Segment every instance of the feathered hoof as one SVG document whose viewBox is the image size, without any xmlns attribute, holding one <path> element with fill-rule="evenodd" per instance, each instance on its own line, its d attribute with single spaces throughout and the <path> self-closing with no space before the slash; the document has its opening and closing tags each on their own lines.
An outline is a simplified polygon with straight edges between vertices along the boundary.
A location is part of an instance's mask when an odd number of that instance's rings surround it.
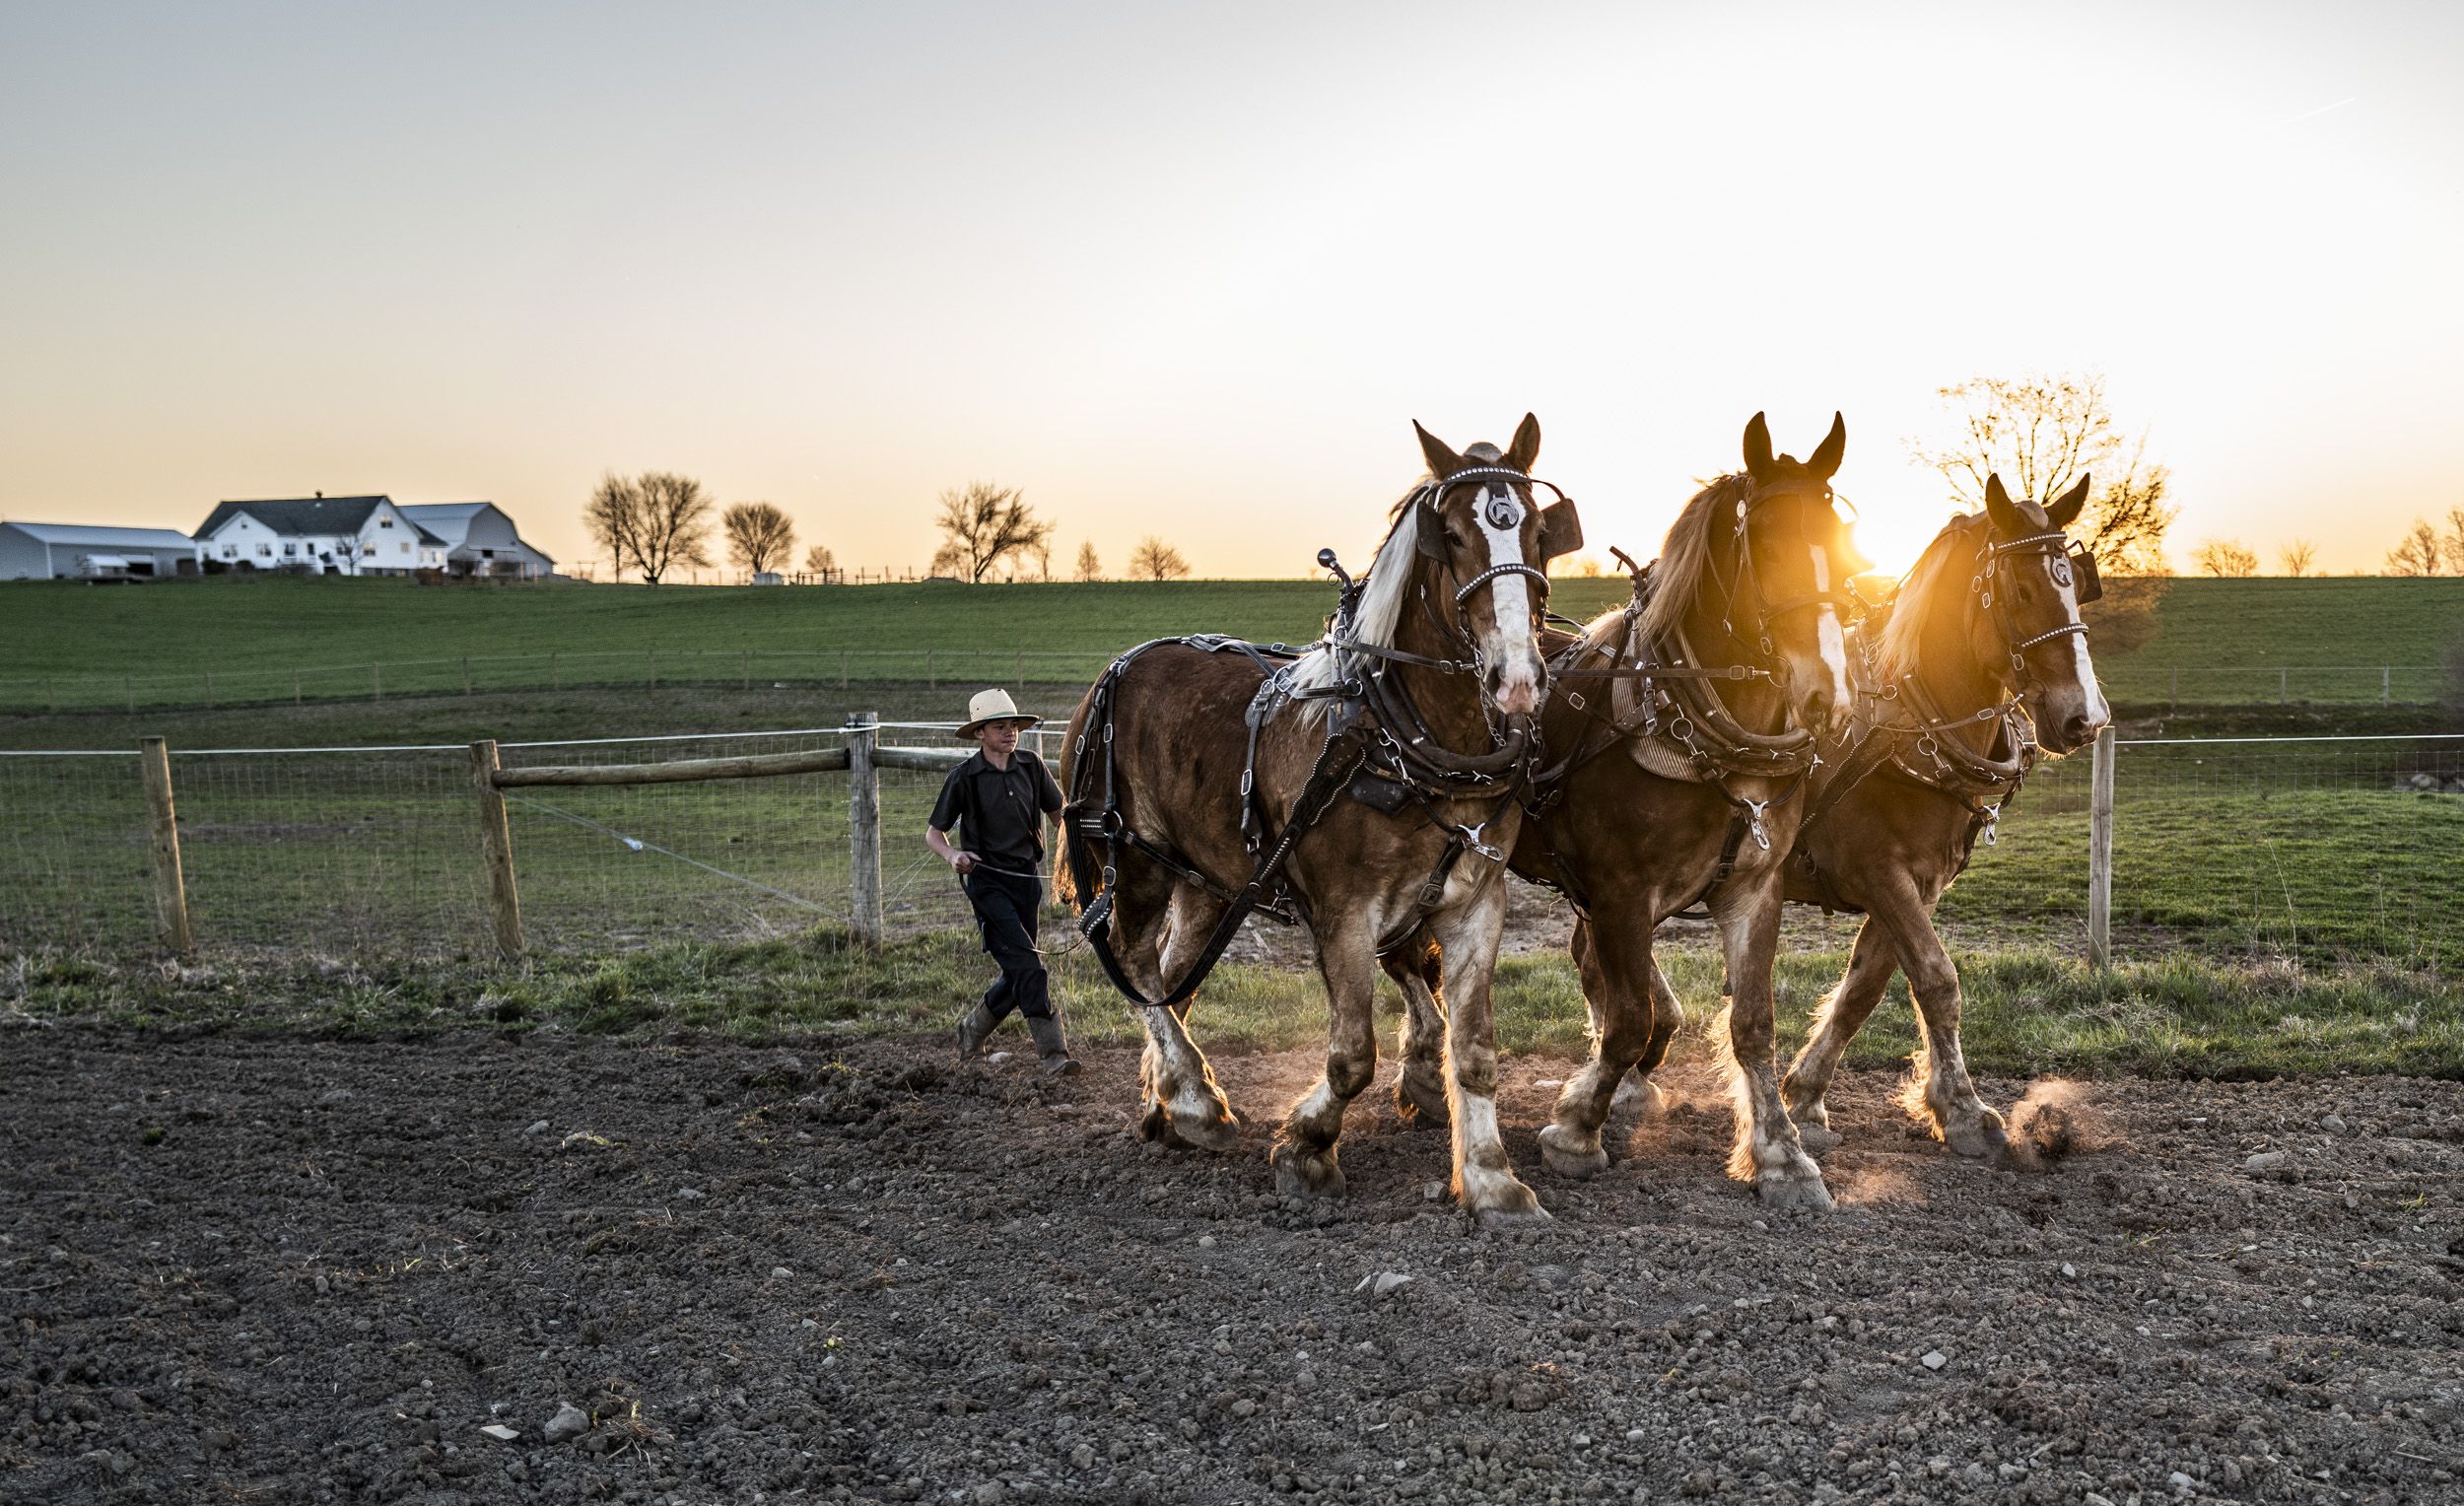
<svg viewBox="0 0 2464 1506">
<path fill-rule="evenodd" d="M 1954 1121 L 1943 1128 L 1944 1140 L 1953 1152 L 1963 1157 L 1979 1159 L 2006 1154 L 2009 1149 L 2009 1138 L 2001 1117 L 1989 1108 L 1973 1121 Z"/>
<path fill-rule="evenodd" d="M 1527 1186 L 1516 1180 L 1503 1188 L 1493 1191 L 1482 1205 L 1472 1210 L 1483 1230 L 1506 1230 L 1539 1226 L 1551 1222 L 1551 1215 L 1541 1206 L 1536 1194 Z"/>
<path fill-rule="evenodd" d="M 1834 1200 L 1817 1171 L 1812 1170 L 1808 1161 L 1808 1172 L 1774 1171 L 1762 1173 L 1756 1180 L 1756 1190 L 1761 1202 L 1767 1207 L 1780 1210 L 1799 1209 L 1829 1212 L 1834 1206 Z"/>
<path fill-rule="evenodd" d="M 1542 1129 L 1539 1135 L 1543 1163 L 1553 1174 L 1577 1180 L 1587 1180 L 1607 1169 L 1609 1159 L 1605 1148 L 1595 1139 L 1588 1150 L 1581 1148 L 1575 1136 L 1561 1126 L 1552 1124 Z"/>
<path fill-rule="evenodd" d="M 1639 1072 L 1630 1072 L 1618 1085 L 1611 1102 L 1610 1113 L 1615 1116 L 1636 1120 L 1655 1119 L 1667 1111 L 1667 1096 L 1664 1090 L 1647 1076 Z"/>
<path fill-rule="evenodd" d="M 1442 1080 L 1431 1074 L 1423 1076 L 1407 1070 L 1397 1079 L 1395 1095 L 1400 1116 L 1404 1125 L 1411 1128 L 1443 1129 L 1449 1126 L 1451 1117 Z"/>
<path fill-rule="evenodd" d="M 1141 1138 L 1158 1142 L 1169 1147 L 1220 1153 L 1237 1148 L 1240 1137 L 1239 1121 L 1227 1112 L 1218 1117 L 1204 1117 L 1187 1114 L 1175 1115 L 1162 1103 L 1149 1101 L 1137 1127 Z"/>
<path fill-rule="evenodd" d="M 1810 1154 L 1818 1155 L 1826 1153 L 1841 1143 L 1844 1137 L 1824 1125 L 1804 1123 L 1798 1125 L 1799 1139 L 1804 1149 Z"/>
<path fill-rule="evenodd" d="M 1274 1172 L 1277 1195 L 1285 1197 L 1337 1197 L 1345 1193 L 1346 1183 L 1334 1150 L 1311 1151 L 1287 1142 L 1274 1146 L 1270 1159 Z"/>
</svg>

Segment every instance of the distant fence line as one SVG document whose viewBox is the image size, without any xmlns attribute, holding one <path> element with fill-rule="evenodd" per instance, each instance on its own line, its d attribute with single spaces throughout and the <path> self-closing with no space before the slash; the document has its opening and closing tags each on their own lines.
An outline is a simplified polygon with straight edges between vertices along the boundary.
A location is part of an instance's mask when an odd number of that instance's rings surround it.
<svg viewBox="0 0 2464 1506">
<path fill-rule="evenodd" d="M 0 714 L 232 708 L 417 696 L 638 686 L 717 686 L 743 689 L 878 684 L 983 684 L 1076 683 L 1091 680 L 1117 652 L 1024 649 L 744 650 L 666 650 L 408 658 L 284 668 L 0 679 Z M 2099 668 L 2107 696 L 2122 706 L 2308 704 L 2337 706 L 2428 704 L 2456 691 L 2436 665 L 2179 666 L 2126 662 Z"/>
<path fill-rule="evenodd" d="M 662 941 L 792 934 L 828 920 L 870 941 L 962 925 L 968 910 L 952 873 L 923 846 L 922 831 L 945 769 L 965 753 L 944 723 L 864 722 L 853 726 L 501 744 L 123 750 L 0 753 L 0 955 L 57 948 L 109 954 L 193 945 L 325 956 L 619 950 Z M 2412 967 L 2464 968 L 2464 909 L 2452 897 L 2455 856 L 2464 850 L 2464 733 L 2409 736 L 2107 740 L 2099 752 L 2040 767 L 1942 908 L 1947 924 L 2006 941 L 2143 956 L 2178 945 L 2266 957 L 2385 960 Z M 1035 730 L 1057 756 L 1059 732 Z"/>
</svg>

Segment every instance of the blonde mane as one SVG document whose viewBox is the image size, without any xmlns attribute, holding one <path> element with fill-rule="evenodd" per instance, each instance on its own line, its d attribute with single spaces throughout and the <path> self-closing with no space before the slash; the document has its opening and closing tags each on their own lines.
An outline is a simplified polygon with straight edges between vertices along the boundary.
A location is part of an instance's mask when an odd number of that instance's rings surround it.
<svg viewBox="0 0 2464 1506">
<path fill-rule="evenodd" d="M 1973 552 L 1975 530 L 1985 525 L 1985 513 L 1956 514 L 1931 543 L 1894 591 L 1889 616 L 1875 647 L 1876 668 L 1885 682 L 1895 682 L 1916 672 L 1934 597 L 1956 583 L 1960 568 L 1955 562 Z"/>
<path fill-rule="evenodd" d="M 1717 523 L 1734 520 L 1734 505 L 1750 497 L 1755 483 L 1743 472 L 1723 475 L 1705 484 L 1683 509 L 1664 539 L 1663 549 L 1653 571 L 1653 590 L 1642 619 L 1643 631 L 1653 639 L 1666 639 L 1675 632 L 1710 568 L 1710 559 Z"/>
<path fill-rule="evenodd" d="M 1388 531 L 1371 560 L 1352 627 L 1354 641 L 1377 647 L 1393 648 L 1412 573 L 1410 557 L 1416 548 L 1411 540 L 1397 541 L 1404 523 L 1409 520 L 1405 506 L 1412 493 L 1396 506 Z M 1344 677 L 1340 654 L 1333 649 L 1321 647 L 1300 658 L 1292 668 L 1295 689 L 1323 689 L 1336 684 Z M 1400 557 L 1385 569 L 1391 551 Z M 1304 703 L 1322 709 L 1323 702 Z"/>
</svg>

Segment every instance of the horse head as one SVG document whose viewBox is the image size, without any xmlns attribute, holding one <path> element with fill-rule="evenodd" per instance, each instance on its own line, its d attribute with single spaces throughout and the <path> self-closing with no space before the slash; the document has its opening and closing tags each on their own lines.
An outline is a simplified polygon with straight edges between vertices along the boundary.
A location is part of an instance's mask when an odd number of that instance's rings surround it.
<svg viewBox="0 0 2464 1506">
<path fill-rule="evenodd" d="M 1580 547 L 1583 533 L 1574 504 L 1563 497 L 1545 508 L 1535 499 L 1535 486 L 1556 488 L 1530 476 L 1541 440 L 1537 419 L 1527 413 L 1506 449 L 1479 443 L 1460 453 L 1414 423 L 1430 476 L 1406 501 L 1393 538 L 1411 541 L 1424 599 L 1472 650 L 1480 696 L 1500 716 L 1535 716 L 1544 696 L 1546 673 L 1538 642 L 1547 588 L 1546 562 Z"/>
<path fill-rule="evenodd" d="M 2077 751 L 2110 721 L 2110 709 L 2097 683 L 2079 607 L 2101 594 L 2092 555 L 2070 544 L 2065 531 L 2081 515 L 2090 483 L 2086 474 L 2066 493 L 2048 505 L 2010 497 L 1997 473 L 1988 476 L 1985 503 L 1990 534 L 1973 587 L 1985 598 L 1974 627 L 1981 661 L 2008 665 L 2044 748 L 2057 754 Z"/>
<path fill-rule="evenodd" d="M 1774 661 L 1786 688 L 1789 713 L 1797 724 L 1820 735 L 1846 720 L 1853 703 L 1841 615 L 1849 579 L 1862 564 L 1829 485 L 1843 460 L 1846 438 L 1844 421 L 1837 413 L 1828 434 L 1806 461 L 1773 452 L 1764 414 L 1756 413 L 1744 431 L 1745 471 L 1753 488 L 1737 500 L 1732 526 L 1737 558 L 1729 582 L 1731 631 L 1745 644 L 1758 644 L 1765 657 Z M 1748 636 L 1747 612 L 1758 638 Z"/>
</svg>

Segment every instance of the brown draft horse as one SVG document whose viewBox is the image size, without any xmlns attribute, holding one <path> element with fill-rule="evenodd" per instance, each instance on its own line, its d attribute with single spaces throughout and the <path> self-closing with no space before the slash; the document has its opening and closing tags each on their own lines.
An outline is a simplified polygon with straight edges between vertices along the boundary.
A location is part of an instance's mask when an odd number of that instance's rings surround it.
<svg viewBox="0 0 2464 1506">
<path fill-rule="evenodd" d="M 1289 1110 L 1271 1156 L 1281 1193 L 1334 1194 L 1344 1185 L 1336 1148 L 1344 1108 L 1374 1077 L 1374 961 L 1381 945 L 1424 927 L 1446 946 L 1443 985 L 1456 1007 L 1447 1038 L 1456 1195 L 1464 1208 L 1494 1224 L 1547 1216 L 1505 1157 L 1493 1106 L 1497 1072 L 1488 992 L 1504 912 L 1503 859 L 1521 814 L 1515 800 L 1547 678 L 1539 644 L 1546 561 L 1581 543 L 1572 504 L 1538 507 L 1529 471 L 1539 452 L 1540 426 L 1527 414 L 1507 450 L 1477 444 L 1460 454 L 1421 431 L 1429 476 L 1401 503 L 1364 582 L 1325 643 L 1261 683 L 1260 663 L 1205 641 L 1168 641 L 1126 653 L 1072 715 L 1062 781 L 1072 799 L 1065 888 L 1091 920 L 1143 1008 L 1142 1132 L 1167 1142 L 1227 1149 L 1239 1125 L 1187 1027 L 1186 990 L 1236 891 L 1260 872 L 1258 853 L 1286 850 L 1279 895 L 1312 931 L 1331 1009 L 1326 1076 Z M 1106 853 L 1089 810 L 1101 786 L 1117 836 Z M 1335 796 L 1304 812 L 1302 795 L 1331 787 Z"/>
<path fill-rule="evenodd" d="M 1707 484 L 1681 512 L 1635 601 L 1593 622 L 1578 640 L 1550 637 L 1559 675 L 1542 720 L 1549 760 L 1511 856 L 1517 874 L 1563 889 L 1579 914 L 1572 947 L 1596 1020 L 1593 1059 L 1568 1082 L 1540 1138 L 1545 1162 L 1561 1175 L 1590 1176 L 1608 1164 L 1601 1133 L 1618 1082 L 1651 1045 L 1661 1009 L 1651 943 L 1660 921 L 1702 900 L 1719 923 L 1734 998 L 1729 1021 L 1739 1131 L 1730 1169 L 1776 1204 L 1829 1205 L 1817 1167 L 1804 1151 L 1778 1095 L 1772 990 L 1783 865 L 1801 815 L 1814 730 L 1827 728 L 1852 709 L 1840 611 L 1856 556 L 1829 491 L 1847 438 L 1841 419 L 1808 460 L 1773 454 L 1764 416 L 1756 414 L 1745 433 L 1745 469 Z M 1451 979 L 1435 976 L 1436 951 L 1425 946 L 1385 959 L 1406 1001 L 1399 1097 L 1408 1118 L 1440 1111 L 1429 1089 L 1436 1033 L 1452 1003 Z"/>
<path fill-rule="evenodd" d="M 2007 1144 L 2002 1119 L 1979 1100 L 1964 1065 L 1958 1034 L 1962 999 L 1957 972 L 1932 922 L 1937 905 L 2030 770 L 2037 746 L 2058 757 L 2088 744 L 2111 719 L 2093 670 L 2079 605 L 2097 591 L 2092 560 L 2064 537 L 2088 494 L 2087 476 L 2050 506 L 2012 498 L 1992 475 L 1983 513 L 1953 518 L 1932 542 L 1886 608 L 1860 629 L 1861 656 L 1870 667 L 1860 714 L 1817 771 L 1812 817 L 1788 869 L 1787 899 L 1867 914 L 1840 985 L 1824 999 L 1811 1037 L 1782 1082 L 1786 1105 L 1806 1143 L 1818 1150 L 1836 1143 L 1823 1098 L 1842 1054 L 1881 1000 L 1895 967 L 1908 975 L 1923 1039 L 1908 1103 L 1922 1103 L 1938 1136 L 1961 1156 L 1987 1156 Z"/>
</svg>

